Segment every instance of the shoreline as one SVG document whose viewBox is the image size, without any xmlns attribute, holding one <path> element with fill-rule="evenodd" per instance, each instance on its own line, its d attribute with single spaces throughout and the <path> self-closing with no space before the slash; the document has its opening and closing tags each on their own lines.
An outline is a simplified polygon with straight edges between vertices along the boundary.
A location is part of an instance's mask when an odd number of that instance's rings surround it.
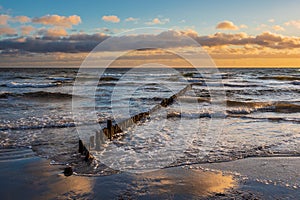
<svg viewBox="0 0 300 200">
<path fill-rule="evenodd" d="M 105 176 L 87 176 L 73 175 L 66 178 L 63 174 L 64 165 L 50 165 L 50 161 L 44 158 L 34 156 L 28 158 L 6 161 L 1 161 L 0 170 L 0 191 L 3 199 L 24 199 L 25 196 L 30 199 L 65 199 L 69 198 L 84 199 L 147 199 L 151 198 L 162 199 L 228 199 L 232 198 L 245 199 L 268 199 L 281 198 L 298 199 L 300 195 L 300 161 L 299 157 L 272 157 L 250 158 L 220 163 L 213 163 L 197 164 L 168 168 L 141 174 L 131 174 L 126 172 Z"/>
</svg>

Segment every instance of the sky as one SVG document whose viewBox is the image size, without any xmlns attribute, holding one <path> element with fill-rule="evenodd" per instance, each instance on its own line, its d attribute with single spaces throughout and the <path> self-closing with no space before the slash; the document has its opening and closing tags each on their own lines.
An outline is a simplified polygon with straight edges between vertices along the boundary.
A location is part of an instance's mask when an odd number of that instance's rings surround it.
<svg viewBox="0 0 300 200">
<path fill-rule="evenodd" d="M 148 27 L 164 28 L 160 33 L 146 32 L 140 33 L 151 47 L 151 42 L 158 42 L 161 49 L 187 49 L 193 51 L 189 44 L 180 41 L 185 37 L 189 37 L 198 42 L 201 46 L 211 57 L 217 66 L 264 66 L 291 67 L 300 66 L 300 0 L 254 0 L 248 1 L 226 0 L 212 0 L 208 1 L 196 0 L 185 1 L 157 0 L 140 1 L 136 0 L 103 1 L 95 0 L 86 1 L 72 0 L 44 0 L 40 1 L 26 0 L 0 0 L 0 66 L 4 67 L 13 66 L 79 66 L 89 53 L 100 43 L 112 37 L 112 44 L 107 44 L 106 49 L 101 49 L 103 59 L 109 57 L 108 52 L 134 50 L 135 46 L 131 44 L 140 40 L 139 35 L 132 30 Z M 162 55 L 163 51 L 149 51 L 127 54 L 127 61 L 132 62 L 146 57 L 155 61 L 158 55 Z M 166 56 L 158 60 L 172 58 Z M 129 35 L 125 35 L 127 30 Z"/>
</svg>

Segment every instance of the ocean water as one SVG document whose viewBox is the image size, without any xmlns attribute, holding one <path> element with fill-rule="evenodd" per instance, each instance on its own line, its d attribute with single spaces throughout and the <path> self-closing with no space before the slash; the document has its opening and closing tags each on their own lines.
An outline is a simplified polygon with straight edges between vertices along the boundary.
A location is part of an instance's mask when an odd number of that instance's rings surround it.
<svg viewBox="0 0 300 200">
<path fill-rule="evenodd" d="M 0 145 L 1 151 L 0 161 L 6 161 L 11 159 L 6 149 L 18 147 L 32 148 L 36 155 L 48 158 L 53 163 L 75 163 L 79 137 L 83 139 L 97 159 L 97 163 L 92 169 L 88 168 L 77 170 L 83 173 L 92 173 L 100 175 L 114 172 L 109 169 L 124 170 L 154 169 L 193 163 L 220 162 L 250 157 L 271 156 L 300 156 L 300 69 L 219 69 L 218 71 L 187 69 L 168 70 L 164 69 L 141 69 L 137 70 L 123 69 L 106 69 L 100 78 L 94 68 L 78 73 L 78 69 L 62 69 L 58 68 L 44 69 L 19 69 L 15 68 L 7 69 L 1 68 L 0 73 Z M 97 131 L 94 127 L 105 128 L 107 119 L 112 119 L 114 123 L 118 123 L 127 118 L 142 112 L 146 112 L 160 103 L 163 99 L 169 97 L 191 83 L 192 88 L 179 96 L 173 104 L 167 107 L 161 107 L 151 114 L 149 118 L 126 129 L 122 137 L 113 141 L 105 140 L 100 149 L 96 151 L 90 143 L 91 136 L 95 135 Z M 33 156 L 29 152 L 18 155 L 20 157 Z M 79 93 L 74 92 L 75 82 L 77 87 L 82 87 Z"/>
</svg>

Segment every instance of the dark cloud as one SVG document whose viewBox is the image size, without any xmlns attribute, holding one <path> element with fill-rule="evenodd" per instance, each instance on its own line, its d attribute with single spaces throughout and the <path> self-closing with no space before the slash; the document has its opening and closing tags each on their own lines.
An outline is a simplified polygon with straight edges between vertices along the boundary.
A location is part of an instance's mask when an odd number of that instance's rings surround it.
<svg viewBox="0 0 300 200">
<path fill-rule="evenodd" d="M 105 35 L 101 36 L 98 34 L 89 35 L 85 34 L 80 34 L 76 35 L 72 35 L 68 37 L 45 36 L 43 37 L 31 37 L 23 38 L 21 41 L 20 38 L 12 39 L 7 39 L 0 41 L 0 50 L 15 50 L 31 52 L 36 53 L 61 52 L 72 53 L 87 52 L 91 51 L 94 47 L 107 38 L 109 37 Z"/>
<path fill-rule="evenodd" d="M 62 37 L 58 34 L 45 34 L 44 36 L 38 37 L 9 38 L 0 41 L 0 50 L 5 51 L 23 51 L 37 53 L 60 52 L 68 53 L 89 52 L 95 48 L 98 44 L 102 42 L 101 48 L 96 49 L 99 51 L 107 51 L 128 50 L 137 49 L 142 46 L 146 48 L 163 48 L 182 47 L 195 45 L 199 43 L 200 45 L 209 47 L 229 45 L 234 45 L 241 46 L 251 44 L 249 45 L 254 45 L 276 49 L 285 49 L 300 48 L 300 38 L 296 37 L 289 37 L 267 32 L 261 34 L 256 36 L 250 36 L 245 33 L 228 34 L 224 33 L 217 33 L 213 35 L 204 36 L 200 36 L 194 32 L 184 31 L 179 32 L 173 31 L 166 31 L 156 35 L 151 34 L 145 35 L 132 35 L 116 37 L 111 37 L 105 34 L 74 34 Z M 191 38 L 194 39 L 195 43 L 191 43 Z"/>
</svg>

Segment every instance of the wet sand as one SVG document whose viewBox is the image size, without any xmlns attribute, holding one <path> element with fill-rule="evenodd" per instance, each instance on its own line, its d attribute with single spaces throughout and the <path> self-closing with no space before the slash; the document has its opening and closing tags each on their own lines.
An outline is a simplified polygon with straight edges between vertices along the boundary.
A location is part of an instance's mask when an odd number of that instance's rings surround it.
<svg viewBox="0 0 300 200">
<path fill-rule="evenodd" d="M 106 176 L 97 177 L 87 176 L 80 176 L 74 175 L 67 177 L 62 174 L 64 166 L 58 165 L 51 165 L 49 160 L 34 156 L 26 158 L 7 160 L 2 160 L 0 167 L 0 187 L 1 199 L 30 199 L 154 199 L 190 199 L 210 196 L 216 193 L 225 193 L 238 185 L 231 174 L 225 176 L 220 172 L 207 172 L 197 169 L 191 169 L 187 167 L 178 167 L 159 170 L 142 174 L 122 173 Z"/>
<path fill-rule="evenodd" d="M 0 162 L 0 187 L 1 199 L 113 199 L 227 199 L 231 198 L 246 199 L 253 198 L 271 199 L 275 197 L 289 197 L 289 199 L 299 199 L 299 158 L 259 158 L 247 159 L 224 163 L 217 163 L 170 168 L 141 174 L 135 174 L 123 173 L 99 177 L 77 176 L 73 175 L 66 178 L 62 173 L 64 166 L 55 165 L 51 165 L 49 160 L 33 156 L 33 157 Z M 214 171 L 209 169 L 216 169 L 226 172 Z"/>
<path fill-rule="evenodd" d="M 221 170 L 230 174 L 235 174 L 239 176 L 240 182 L 239 190 L 246 191 L 250 191 L 255 194 L 259 196 L 263 199 L 300 199 L 300 157 L 297 156 L 293 157 L 271 157 L 249 158 L 229 162 L 217 163 L 210 163 L 193 166 L 196 168 L 199 168 L 209 170 L 213 169 L 217 170 Z"/>
</svg>

